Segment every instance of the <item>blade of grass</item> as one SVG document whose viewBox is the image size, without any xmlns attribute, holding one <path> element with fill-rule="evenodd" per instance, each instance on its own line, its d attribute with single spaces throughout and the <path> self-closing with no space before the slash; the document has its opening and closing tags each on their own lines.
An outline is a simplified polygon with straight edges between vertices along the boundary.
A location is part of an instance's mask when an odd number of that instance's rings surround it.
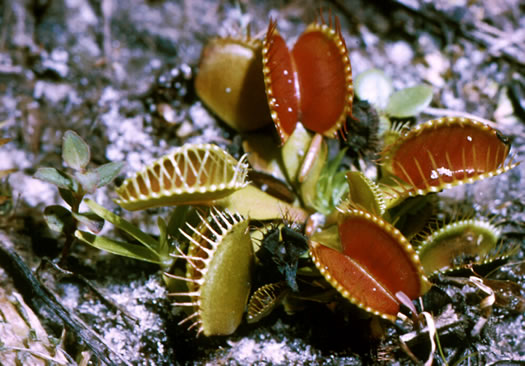
<svg viewBox="0 0 525 366">
<path fill-rule="evenodd" d="M 160 232 L 159 241 L 159 245 L 158 249 L 159 255 L 162 261 L 168 265 L 172 265 L 173 259 L 170 255 L 170 247 L 168 238 L 167 225 L 163 219 L 159 217 L 157 223 Z"/>
<path fill-rule="evenodd" d="M 124 231 L 140 242 L 158 258 L 160 257 L 158 250 L 159 244 L 154 238 L 138 229 L 138 228 L 129 222 L 99 205 L 91 199 L 86 199 L 85 202 L 88 206 L 93 212 L 107 221 L 111 223 L 118 228 Z"/>
<path fill-rule="evenodd" d="M 96 235 L 78 230 L 75 233 L 75 237 L 84 242 L 96 248 L 115 254 L 135 259 L 160 264 L 164 264 L 159 256 L 152 253 L 148 248 L 125 242 L 118 241 L 105 237 Z"/>
</svg>

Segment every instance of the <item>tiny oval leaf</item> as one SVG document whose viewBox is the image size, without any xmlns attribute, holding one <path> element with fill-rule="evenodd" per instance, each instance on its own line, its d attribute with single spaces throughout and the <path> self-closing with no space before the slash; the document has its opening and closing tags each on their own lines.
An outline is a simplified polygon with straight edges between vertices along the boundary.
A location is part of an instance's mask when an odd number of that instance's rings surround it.
<svg viewBox="0 0 525 366">
<path fill-rule="evenodd" d="M 67 165 L 73 169 L 78 170 L 82 170 L 86 167 L 90 160 L 90 149 L 86 142 L 74 131 L 69 130 L 65 132 L 63 139 L 62 152 L 62 156 Z"/>
<path fill-rule="evenodd" d="M 50 167 L 46 167 L 42 168 L 38 168 L 37 172 L 35 173 L 34 178 L 53 184 L 59 188 L 71 191 L 76 191 L 78 187 L 78 183 L 74 179 L 64 172 Z"/>
<path fill-rule="evenodd" d="M 97 189 L 108 184 L 117 177 L 124 165 L 124 162 L 112 162 L 101 165 L 93 170 L 97 175 L 98 177 L 97 185 Z"/>
<path fill-rule="evenodd" d="M 72 213 L 64 207 L 57 205 L 53 205 L 45 208 L 44 213 L 44 218 L 49 228 L 54 231 L 62 233 L 62 232 L 73 231 L 75 228 L 75 222 Z"/>
</svg>

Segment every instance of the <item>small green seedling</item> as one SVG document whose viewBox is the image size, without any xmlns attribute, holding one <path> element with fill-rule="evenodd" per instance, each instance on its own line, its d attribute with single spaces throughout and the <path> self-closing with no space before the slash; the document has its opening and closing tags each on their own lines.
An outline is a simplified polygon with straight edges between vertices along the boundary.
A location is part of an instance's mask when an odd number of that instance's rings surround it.
<svg viewBox="0 0 525 366">
<path fill-rule="evenodd" d="M 69 207 L 57 205 L 52 205 L 45 208 L 44 217 L 49 227 L 53 230 L 65 235 L 65 242 L 61 257 L 63 261 L 67 257 L 74 239 L 74 234 L 80 222 L 94 232 L 98 232 L 102 229 L 103 221 L 100 217 L 90 212 L 79 212 L 80 204 L 85 195 L 93 193 L 99 188 L 108 184 L 118 175 L 123 166 L 122 162 L 112 162 L 93 168 L 87 168 L 91 158 L 90 149 L 86 142 L 74 131 L 69 130 L 64 133 L 62 148 L 62 157 L 65 164 L 69 167 L 68 171 L 51 167 L 39 168 L 33 177 L 52 184 L 58 188 L 61 197 Z"/>
</svg>

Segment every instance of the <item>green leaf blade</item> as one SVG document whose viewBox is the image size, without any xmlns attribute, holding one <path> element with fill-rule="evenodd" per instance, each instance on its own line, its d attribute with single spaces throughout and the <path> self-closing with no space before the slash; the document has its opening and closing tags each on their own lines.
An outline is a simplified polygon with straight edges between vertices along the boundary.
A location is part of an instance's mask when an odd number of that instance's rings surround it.
<svg viewBox="0 0 525 366">
<path fill-rule="evenodd" d="M 135 259 L 159 264 L 163 264 L 161 258 L 147 248 L 139 245 L 118 241 L 102 236 L 97 236 L 87 232 L 77 230 L 75 233 L 75 237 L 87 244 L 99 249 L 104 250 L 110 253 L 119 255 Z"/>
<path fill-rule="evenodd" d="M 92 200 L 86 198 L 85 202 L 90 209 L 97 215 L 105 220 L 106 220 L 118 228 L 124 231 L 140 242 L 143 245 L 152 253 L 158 258 L 159 258 L 158 248 L 159 244 L 154 238 L 147 234 L 143 232 L 135 226 L 129 222 L 99 205 Z"/>
<path fill-rule="evenodd" d="M 38 168 L 34 176 L 34 178 L 53 184 L 59 188 L 75 192 L 78 188 L 78 183 L 74 179 L 64 172 L 61 171 L 54 168 L 45 167 L 43 168 Z"/>
<path fill-rule="evenodd" d="M 414 116 L 418 114 L 429 105 L 432 99 L 433 90 L 430 86 L 423 84 L 403 89 L 398 91 L 391 95 L 390 99 L 385 111 L 390 116 L 402 118 Z"/>
<path fill-rule="evenodd" d="M 97 189 L 108 184 L 114 179 L 115 179 L 120 172 L 124 165 L 124 162 L 109 162 L 111 163 L 104 164 L 100 166 L 93 170 L 98 176 Z"/>
</svg>

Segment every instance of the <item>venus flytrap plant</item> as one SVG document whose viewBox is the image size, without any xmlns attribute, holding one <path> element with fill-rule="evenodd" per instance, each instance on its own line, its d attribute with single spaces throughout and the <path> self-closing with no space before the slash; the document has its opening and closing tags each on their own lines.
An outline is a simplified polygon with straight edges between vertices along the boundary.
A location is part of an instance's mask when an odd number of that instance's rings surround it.
<svg viewBox="0 0 525 366">
<path fill-rule="evenodd" d="M 270 116 L 274 121 L 281 145 L 268 146 L 272 139 L 261 139 L 258 144 L 249 136 L 243 145 L 248 155 L 236 160 L 220 147 L 209 144 L 188 144 L 177 148 L 126 180 L 117 190 L 118 204 L 129 211 L 161 206 L 177 206 L 169 224 L 159 219 L 160 238 L 154 238 L 91 200 L 85 202 L 95 214 L 132 236 L 139 244 L 129 243 L 76 230 L 76 237 L 89 244 L 116 254 L 160 264 L 166 270 L 177 258 L 185 263 L 185 269 L 176 266 L 176 273 L 165 273 L 165 281 L 174 281 L 179 288 L 172 292 L 175 305 L 192 309 L 182 321 L 206 336 L 232 334 L 240 323 L 248 303 L 248 322 L 256 322 L 283 301 L 290 312 L 296 309 L 292 302 L 311 301 L 330 303 L 346 299 L 368 313 L 395 322 L 404 307 L 415 309 L 412 303 L 430 288 L 429 278 L 446 266 L 458 268 L 468 265 L 462 259 L 467 256 L 485 258 L 496 240 L 485 225 L 445 226 L 417 250 L 420 228 L 406 223 L 409 212 L 427 209 L 428 195 L 458 184 L 469 183 L 503 173 L 517 165 L 507 159 L 509 145 L 499 133 L 473 120 L 448 118 L 429 121 L 410 130 L 390 129 L 390 120 L 413 117 L 431 102 L 432 89 L 424 85 L 393 92 L 391 81 L 381 71 L 373 70 L 361 75 L 356 82 L 356 95 L 376 106 L 386 126 L 382 132 L 385 145 L 380 155 L 381 180 L 377 183 L 358 171 L 347 171 L 348 150 L 339 146 L 329 155 L 327 139 L 346 134 L 351 123 L 354 86 L 345 43 L 336 17 L 327 21 L 320 14 L 320 20 L 309 26 L 290 51 L 278 32 L 276 22 L 271 21 L 262 48 L 251 48 L 247 59 L 236 59 L 232 49 L 244 48 L 240 41 L 214 42 L 203 53 L 203 72 L 195 87 L 210 108 L 220 105 L 216 113 L 235 129 L 245 131 L 252 128 L 236 109 L 245 100 L 240 88 L 251 78 L 244 75 L 262 51 L 262 71 Z M 86 187 L 97 187 L 97 181 L 85 171 L 87 149 L 73 135 L 66 149 L 70 167 L 78 171 L 73 177 L 58 171 L 48 171 L 46 177 L 74 199 L 83 198 Z M 285 198 L 274 196 L 262 186 L 273 184 L 271 178 L 259 187 L 247 181 L 250 168 L 271 175 L 288 191 Z M 224 59 L 242 66 L 232 87 L 220 74 Z M 474 231 L 472 242 L 480 242 L 482 249 L 465 245 L 456 251 L 450 249 L 454 242 L 465 238 L 469 230 Z M 187 211 L 196 213 L 198 220 L 184 224 Z M 448 265 L 442 266 L 431 259 L 438 253 Z M 222 88 L 232 88 L 236 91 L 224 98 Z M 65 222 L 74 215 L 65 214 L 58 222 Z M 212 89 L 216 80 L 220 90 Z M 237 68 L 227 65 L 235 73 Z"/>
<path fill-rule="evenodd" d="M 184 259 L 187 263 L 186 277 L 169 274 L 165 275 L 170 278 L 183 281 L 187 284 L 188 291 L 177 291 L 171 295 L 180 300 L 173 304 L 192 308 L 193 312 L 179 323 L 191 322 L 190 329 L 195 327 L 198 334 L 202 333 L 207 336 L 232 334 L 241 323 L 250 291 L 253 266 L 253 247 L 248 228 L 249 222 L 246 218 L 238 214 L 232 214 L 227 211 L 222 212 L 216 209 L 212 209 L 208 217 L 199 216 L 202 221 L 195 227 L 189 225 L 181 232 L 190 242 L 187 253 L 181 252 L 173 256 Z M 189 296 L 190 301 L 185 300 Z"/>
<path fill-rule="evenodd" d="M 261 71 L 262 67 L 262 45 L 260 41 L 247 35 L 213 39 L 204 47 L 203 52 L 206 56 L 201 60 L 195 82 L 196 91 L 203 102 L 229 126 L 242 131 L 249 131 L 272 123 L 265 97 L 263 75 Z M 229 67 L 233 63 L 235 67 Z"/>
<path fill-rule="evenodd" d="M 272 116 L 283 145 L 282 151 L 286 175 L 302 199 L 302 204 L 325 215 L 325 221 L 309 230 L 310 256 L 321 274 L 341 295 L 368 312 L 393 321 L 397 318 L 402 298 L 410 302 L 426 292 L 430 286 L 425 272 L 433 274 L 433 270 L 422 265 L 417 253 L 409 240 L 422 228 L 409 225 L 402 232 L 393 225 L 404 221 L 405 215 L 416 208 L 426 210 L 429 199 L 407 199 L 413 196 L 424 196 L 460 184 L 469 183 L 503 173 L 517 165 L 511 161 L 507 162 L 508 146 L 504 137 L 475 120 L 462 118 L 446 118 L 429 121 L 410 130 L 403 128 L 392 128 L 392 121 L 412 118 L 426 107 L 432 99 L 432 87 L 420 85 L 393 92 L 392 83 L 382 72 L 375 70 L 360 75 L 355 86 L 357 96 L 372 103 L 379 112 L 382 125 L 378 133 L 383 138 L 384 146 L 380 161 L 382 177 L 381 182 L 373 182 L 360 173 L 350 172 L 346 175 L 350 193 L 335 215 L 326 216 L 339 202 L 332 202 L 328 205 L 311 204 L 304 192 L 310 192 L 301 172 L 314 172 L 319 160 L 323 165 L 326 158 L 320 144 L 313 144 L 322 135 L 333 138 L 337 130 L 345 137 L 345 124 L 341 122 L 341 116 L 353 118 L 351 109 L 353 90 L 351 70 L 337 20 L 326 23 L 321 15 L 317 25 L 309 26 L 290 52 L 276 30 L 276 22 L 270 21 L 263 51 L 263 60 L 267 97 Z M 478 247 L 463 247 L 452 253 L 445 244 L 447 240 L 434 240 L 433 249 L 463 266 L 469 265 L 462 260 L 474 253 L 483 256 Z M 274 306 L 278 297 L 276 292 L 261 291 L 261 299 L 257 300 L 255 313 L 265 313 L 266 309 L 263 305 Z M 317 183 L 317 198 L 326 198 L 324 175 L 331 169 L 327 167 L 315 176 Z M 450 233 L 447 226 L 445 236 L 455 237 L 451 240 L 462 240 L 463 228 Z M 482 241 L 485 234 L 476 229 L 474 242 Z M 303 124 L 310 131 L 317 132 L 314 137 L 302 131 Z M 298 131 L 307 137 L 303 142 L 296 137 Z M 341 168 L 336 166 L 331 172 L 335 173 Z M 304 70 L 315 70 L 310 75 Z M 324 97 L 333 99 L 326 103 Z M 337 60 L 338 50 L 342 58 Z M 319 116 L 315 122 L 311 116 Z M 310 104 L 313 98 L 317 104 Z"/>
<path fill-rule="evenodd" d="M 461 267 L 469 263 L 480 264 L 496 257 L 489 254 L 495 250 L 501 234 L 500 230 L 490 222 L 482 219 L 465 219 L 452 222 L 441 227 L 425 237 L 418 245 L 418 254 L 421 260 L 427 276 L 440 272 L 452 271 Z"/>
<path fill-rule="evenodd" d="M 248 186 L 216 201 L 219 206 L 248 214 L 248 219 L 277 220 L 277 226 L 263 233 L 256 252 L 255 272 L 265 272 L 267 281 L 256 276 L 260 286 L 253 294 L 249 304 L 249 321 L 253 322 L 266 315 L 286 297 L 293 297 L 312 282 L 319 286 L 307 296 L 313 299 L 335 299 L 321 295 L 331 288 L 367 312 L 392 321 L 396 320 L 402 304 L 409 303 L 425 293 L 430 286 L 427 276 L 433 270 L 424 268 L 411 241 L 413 234 L 405 236 L 412 228 L 402 231 L 395 227 L 415 207 L 425 207 L 425 201 L 407 200 L 411 196 L 436 192 L 456 184 L 468 183 L 504 172 L 515 166 L 512 162 L 504 164 L 508 151 L 494 141 L 489 130 L 475 128 L 478 122 L 453 119 L 430 121 L 408 132 L 389 128 L 392 119 L 412 118 L 428 105 L 432 97 L 432 88 L 422 85 L 393 92 L 391 81 L 382 73 L 376 70 L 363 74 L 356 86 L 356 93 L 361 99 L 369 101 L 378 109 L 385 126 L 381 132 L 386 146 L 381 154 L 383 180 L 375 183 L 359 172 L 348 172 L 342 166 L 346 151 L 340 150 L 335 159 L 327 163 L 326 138 L 336 137 L 337 133 L 345 134 L 346 118 L 351 116 L 353 89 L 351 69 L 337 19 L 326 22 L 321 15 L 321 21 L 309 26 L 290 51 L 278 32 L 276 22 L 270 21 L 263 49 L 263 71 L 269 109 L 281 141 L 280 156 L 262 152 L 252 159 L 254 166 L 279 178 L 284 177 L 295 194 L 287 208 L 301 209 L 308 216 L 320 215 L 325 219 L 305 230 L 309 238 L 298 229 L 297 242 L 309 248 L 309 257 L 289 254 L 289 245 L 279 226 L 291 212 L 282 210 L 280 218 L 261 214 L 270 201 L 256 195 L 254 186 Z M 213 277 L 195 275 L 215 260 L 204 248 L 205 256 L 179 253 L 189 264 L 186 277 L 176 277 L 190 283 L 190 292 L 177 292 L 177 296 L 192 296 L 192 301 L 176 304 L 200 308 L 200 300 L 192 291 L 204 284 L 214 286 Z M 441 135 L 457 139 L 460 152 L 452 150 L 446 146 L 432 150 L 430 140 Z M 469 138 L 479 141 L 492 141 L 491 152 L 467 145 Z M 200 329 L 208 321 L 196 310 L 190 317 Z M 197 229 L 190 240 L 194 245 L 207 236 Z M 446 255 L 447 249 L 438 241 L 432 248 Z M 306 221 L 304 215 L 294 217 L 300 229 Z M 248 140 L 246 146 L 257 151 L 255 144 Z M 409 149 L 412 159 L 399 153 Z M 454 170 L 453 182 L 445 175 Z M 209 96 L 219 92 L 207 90 Z M 268 272 L 268 264 L 276 268 Z M 480 173 L 471 173 L 472 168 Z M 321 70 L 315 73 L 307 70 Z"/>
<path fill-rule="evenodd" d="M 518 165 L 509 155 L 510 145 L 507 139 L 498 131 L 478 121 L 470 119 L 449 117 L 427 121 L 411 129 L 400 132 L 395 142 L 385 147 L 381 154 L 383 176 L 382 180 L 390 189 L 389 196 L 395 200 L 400 201 L 408 197 L 421 196 L 455 186 L 502 174 Z"/>
<path fill-rule="evenodd" d="M 109 184 L 119 173 L 124 164 L 112 162 L 88 170 L 88 165 L 91 159 L 89 146 L 78 134 L 69 130 L 64 133 L 62 148 L 62 156 L 64 163 L 73 171 L 73 175 L 64 170 L 50 167 L 46 168 L 39 168 L 33 177 L 52 184 L 58 188 L 60 196 L 70 208 L 58 205 L 52 205 L 45 208 L 44 217 L 50 229 L 65 235 L 65 243 L 62 251 L 61 260 L 65 260 L 69 252 L 74 239 L 74 233 L 80 223 L 84 225 L 94 232 L 98 232 L 102 229 L 103 221 L 96 215 L 90 212 L 79 212 L 80 205 L 85 195 L 93 193 L 99 188 Z"/>
</svg>

